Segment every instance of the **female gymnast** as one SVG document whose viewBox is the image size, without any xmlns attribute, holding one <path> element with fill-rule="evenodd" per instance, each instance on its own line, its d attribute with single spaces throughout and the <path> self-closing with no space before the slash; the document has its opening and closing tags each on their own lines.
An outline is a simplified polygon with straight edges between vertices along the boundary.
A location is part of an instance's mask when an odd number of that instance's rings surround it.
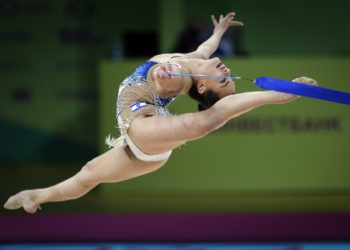
<svg viewBox="0 0 350 250">
<path fill-rule="evenodd" d="M 223 35 L 230 26 L 243 26 L 242 22 L 234 21 L 235 13 L 231 12 L 225 16 L 221 15 L 218 22 L 215 17 L 211 16 L 214 27 L 213 34 L 193 52 L 185 54 L 162 54 L 155 56 L 136 69 L 134 73 L 123 81 L 119 88 L 117 104 L 117 117 L 121 136 L 117 139 L 107 138 L 107 142 L 112 148 L 103 154 L 90 161 L 74 176 L 55 185 L 45 188 L 22 191 L 10 197 L 3 207 L 7 209 L 17 209 L 23 207 L 26 212 L 35 213 L 42 203 L 64 201 L 79 198 L 101 183 L 109 183 L 118 182 L 149 173 L 156 170 L 165 164 L 170 156 L 172 150 L 189 141 L 200 139 L 222 126 L 231 119 L 265 104 L 281 104 L 290 102 L 298 98 L 298 96 L 274 91 L 258 91 L 235 94 L 235 82 L 231 79 L 226 79 L 195 77 L 173 77 L 170 73 L 205 74 L 215 76 L 230 76 L 230 70 L 217 58 L 208 59 L 216 50 Z M 177 97 L 175 96 L 187 94 L 199 102 L 199 112 L 189 113 L 178 115 L 171 115 L 165 107 Z M 318 84 L 313 79 L 302 77 L 293 81 L 314 85 Z"/>
</svg>

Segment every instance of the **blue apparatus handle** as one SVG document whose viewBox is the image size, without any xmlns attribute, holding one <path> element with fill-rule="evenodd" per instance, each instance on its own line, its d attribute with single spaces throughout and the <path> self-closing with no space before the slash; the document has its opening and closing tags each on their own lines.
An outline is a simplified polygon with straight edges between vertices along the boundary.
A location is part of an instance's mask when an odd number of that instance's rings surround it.
<svg viewBox="0 0 350 250">
<path fill-rule="evenodd" d="M 350 93 L 340 91 L 326 88 L 299 83 L 273 78 L 267 77 L 259 77 L 255 79 L 255 84 L 259 87 L 265 89 L 278 91 L 307 97 L 319 99 L 342 104 L 350 105 Z"/>
</svg>

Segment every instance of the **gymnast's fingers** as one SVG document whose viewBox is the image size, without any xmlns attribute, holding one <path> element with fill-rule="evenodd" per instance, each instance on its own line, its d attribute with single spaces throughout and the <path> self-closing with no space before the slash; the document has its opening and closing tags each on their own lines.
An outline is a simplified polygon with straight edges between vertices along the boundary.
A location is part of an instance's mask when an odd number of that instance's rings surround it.
<svg viewBox="0 0 350 250">
<path fill-rule="evenodd" d="M 218 24 L 218 23 L 214 15 L 211 15 L 211 19 L 213 23 L 213 24 L 215 28 Z"/>
<path fill-rule="evenodd" d="M 296 78 L 292 81 L 294 82 L 306 84 L 314 86 L 318 86 L 318 85 L 317 81 L 311 78 L 307 77 L 299 77 L 297 78 Z"/>
<path fill-rule="evenodd" d="M 166 69 L 166 71 L 170 77 L 174 77 L 170 75 L 172 74 L 170 73 L 176 73 L 176 67 L 175 66 L 171 64 L 167 64 Z"/>
<path fill-rule="evenodd" d="M 164 79 L 170 78 L 170 76 L 166 69 L 166 65 L 161 65 L 157 67 L 156 67 L 153 72 L 153 76 L 156 78 L 165 80 Z"/>
<path fill-rule="evenodd" d="M 236 12 L 231 12 L 227 14 L 225 18 L 233 19 L 236 14 L 234 13 Z"/>
<path fill-rule="evenodd" d="M 230 23 L 230 26 L 242 26 L 244 25 L 243 22 L 239 21 L 233 21 L 234 17 L 235 17 L 235 13 L 233 12 L 229 12 L 231 13 L 227 14 L 225 18 L 226 18 L 230 21 L 229 25 Z"/>
<path fill-rule="evenodd" d="M 230 26 L 244 26 L 244 23 L 240 21 L 231 21 L 230 24 Z"/>
</svg>

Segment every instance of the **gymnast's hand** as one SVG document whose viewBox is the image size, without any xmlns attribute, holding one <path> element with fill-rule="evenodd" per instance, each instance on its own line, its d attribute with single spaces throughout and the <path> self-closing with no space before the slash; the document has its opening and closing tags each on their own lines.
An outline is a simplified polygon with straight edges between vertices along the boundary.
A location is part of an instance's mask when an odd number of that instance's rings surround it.
<svg viewBox="0 0 350 250">
<path fill-rule="evenodd" d="M 239 21 L 233 21 L 235 14 L 234 12 L 229 12 L 224 18 L 223 15 L 220 15 L 219 23 L 216 19 L 214 15 L 211 15 L 211 17 L 214 27 L 214 33 L 218 32 L 219 31 L 225 32 L 229 27 L 234 26 L 241 26 L 245 25 L 241 22 Z"/>
<path fill-rule="evenodd" d="M 158 79 L 159 80 L 170 80 L 174 77 L 169 74 L 172 73 L 178 73 L 178 67 L 173 64 L 169 62 L 165 62 L 160 64 L 154 69 L 153 73 L 153 77 Z"/>
<path fill-rule="evenodd" d="M 181 84 L 182 80 L 182 78 L 176 77 L 171 76 L 170 73 L 181 73 L 179 67 L 172 63 L 168 62 L 163 62 L 165 63 L 161 63 L 153 70 L 152 75 L 154 80 L 155 78 L 156 82 L 156 88 L 159 93 L 163 93 L 164 91 L 169 92 L 176 90 L 178 90 Z"/>
<path fill-rule="evenodd" d="M 302 83 L 314 86 L 318 86 L 317 80 L 316 82 L 314 79 L 306 77 L 297 77 L 299 78 L 294 78 L 296 79 L 292 80 L 292 82 L 301 83 Z"/>
</svg>

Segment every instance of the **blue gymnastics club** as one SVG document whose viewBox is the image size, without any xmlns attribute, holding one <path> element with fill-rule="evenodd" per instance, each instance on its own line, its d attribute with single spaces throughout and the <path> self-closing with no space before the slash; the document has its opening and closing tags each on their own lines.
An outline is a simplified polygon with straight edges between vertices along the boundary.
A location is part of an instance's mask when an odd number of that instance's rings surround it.
<svg viewBox="0 0 350 250">
<path fill-rule="evenodd" d="M 255 83 L 259 87 L 264 89 L 273 90 L 306 97 L 319 99 L 342 104 L 350 105 L 350 93 L 340 91 L 327 88 L 309 85 L 301 83 L 297 83 L 289 81 L 274 78 L 266 77 L 259 77 L 255 79 L 251 79 L 238 76 L 219 76 L 200 74 L 190 74 L 170 73 L 171 76 L 178 77 L 197 77 L 210 78 L 233 79 L 239 79 L 251 81 Z"/>
</svg>

